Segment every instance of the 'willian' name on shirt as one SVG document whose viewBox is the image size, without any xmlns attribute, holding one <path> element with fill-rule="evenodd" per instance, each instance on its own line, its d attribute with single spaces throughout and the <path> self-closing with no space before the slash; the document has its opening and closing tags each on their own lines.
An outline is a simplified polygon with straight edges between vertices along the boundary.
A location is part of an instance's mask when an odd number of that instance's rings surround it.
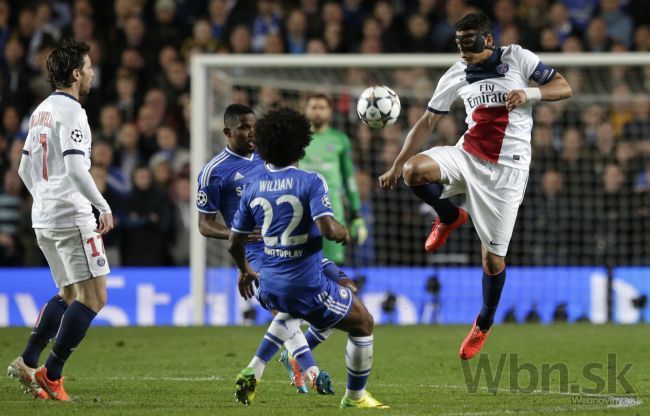
<svg viewBox="0 0 650 416">
<path fill-rule="evenodd" d="M 270 181 L 261 180 L 259 183 L 259 190 L 262 192 L 266 192 L 281 191 L 288 190 L 293 188 L 293 178 L 284 178 L 281 179 Z"/>
</svg>

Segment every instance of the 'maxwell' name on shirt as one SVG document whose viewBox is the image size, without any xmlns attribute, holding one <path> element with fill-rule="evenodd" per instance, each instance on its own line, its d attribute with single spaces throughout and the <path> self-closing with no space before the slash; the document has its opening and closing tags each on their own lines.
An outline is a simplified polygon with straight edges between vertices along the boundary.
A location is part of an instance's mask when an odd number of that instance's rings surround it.
<svg viewBox="0 0 650 416">
<path fill-rule="evenodd" d="M 481 95 L 471 97 L 467 98 L 467 104 L 469 108 L 473 108 L 477 106 L 486 104 L 495 103 L 506 103 L 506 98 L 507 92 L 494 92 L 494 84 L 480 84 L 479 86 Z"/>
<path fill-rule="evenodd" d="M 262 192 L 266 192 L 281 191 L 288 190 L 293 188 L 293 178 L 282 178 L 284 179 L 279 179 L 271 181 L 260 180 L 259 185 L 259 190 Z"/>
</svg>

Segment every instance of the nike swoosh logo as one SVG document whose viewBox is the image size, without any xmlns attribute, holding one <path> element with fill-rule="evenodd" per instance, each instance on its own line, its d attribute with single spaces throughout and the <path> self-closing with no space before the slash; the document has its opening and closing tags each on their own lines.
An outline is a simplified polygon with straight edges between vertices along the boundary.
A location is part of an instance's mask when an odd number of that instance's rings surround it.
<svg viewBox="0 0 650 416">
<path fill-rule="evenodd" d="M 501 245 L 500 243 L 496 243 L 491 240 L 490 239 L 489 244 L 495 246 Z"/>
</svg>

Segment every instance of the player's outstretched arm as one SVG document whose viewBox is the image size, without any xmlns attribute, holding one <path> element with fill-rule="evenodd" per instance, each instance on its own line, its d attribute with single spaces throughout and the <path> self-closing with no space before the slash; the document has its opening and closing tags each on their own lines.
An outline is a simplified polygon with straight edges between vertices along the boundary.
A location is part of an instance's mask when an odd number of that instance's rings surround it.
<svg viewBox="0 0 650 416">
<path fill-rule="evenodd" d="M 240 295 L 245 299 L 251 299 L 254 295 L 254 289 L 253 284 L 258 284 L 259 280 L 259 276 L 252 268 L 246 259 L 245 250 L 245 245 L 248 238 L 247 234 L 244 234 L 231 231 L 229 235 L 228 250 L 239 270 L 239 275 L 238 284 Z"/>
<path fill-rule="evenodd" d="M 572 89 L 568 82 L 560 73 L 556 73 L 554 79 L 539 87 L 526 88 L 522 90 L 513 90 L 508 93 L 506 97 L 506 106 L 509 111 L 521 106 L 527 102 L 533 103 L 539 101 L 556 101 L 568 98 L 572 96 Z"/>
<path fill-rule="evenodd" d="M 318 228 L 321 233 L 326 239 L 340 243 L 344 245 L 350 242 L 350 237 L 347 228 L 334 219 L 334 217 L 329 215 L 318 218 L 315 222 Z"/>
<path fill-rule="evenodd" d="M 401 176 L 403 167 L 407 160 L 417 152 L 421 147 L 426 138 L 432 133 L 433 129 L 437 122 L 443 115 L 434 113 L 427 110 L 411 129 L 406 137 L 405 142 L 399 154 L 390 169 L 379 177 L 380 187 L 393 189 L 397 181 Z"/>
<path fill-rule="evenodd" d="M 91 204 L 97 208 L 100 213 L 99 222 L 99 227 L 97 231 L 103 235 L 109 232 L 113 227 L 113 222 L 111 210 L 108 204 L 99 191 L 90 173 L 85 166 L 83 158 L 76 154 L 64 155 L 64 162 L 67 174 L 73 185 Z"/>
</svg>

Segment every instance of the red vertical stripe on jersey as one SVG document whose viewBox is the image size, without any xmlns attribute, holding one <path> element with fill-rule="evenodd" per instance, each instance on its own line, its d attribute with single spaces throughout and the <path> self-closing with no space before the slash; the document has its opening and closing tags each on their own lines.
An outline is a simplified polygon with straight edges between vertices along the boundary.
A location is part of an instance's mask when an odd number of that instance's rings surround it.
<svg viewBox="0 0 650 416">
<path fill-rule="evenodd" d="M 473 111 L 472 117 L 476 124 L 464 134 L 463 148 L 469 153 L 479 158 L 493 163 L 497 163 L 509 121 L 509 113 L 505 106 L 490 107 L 484 106 L 480 106 Z"/>
</svg>

